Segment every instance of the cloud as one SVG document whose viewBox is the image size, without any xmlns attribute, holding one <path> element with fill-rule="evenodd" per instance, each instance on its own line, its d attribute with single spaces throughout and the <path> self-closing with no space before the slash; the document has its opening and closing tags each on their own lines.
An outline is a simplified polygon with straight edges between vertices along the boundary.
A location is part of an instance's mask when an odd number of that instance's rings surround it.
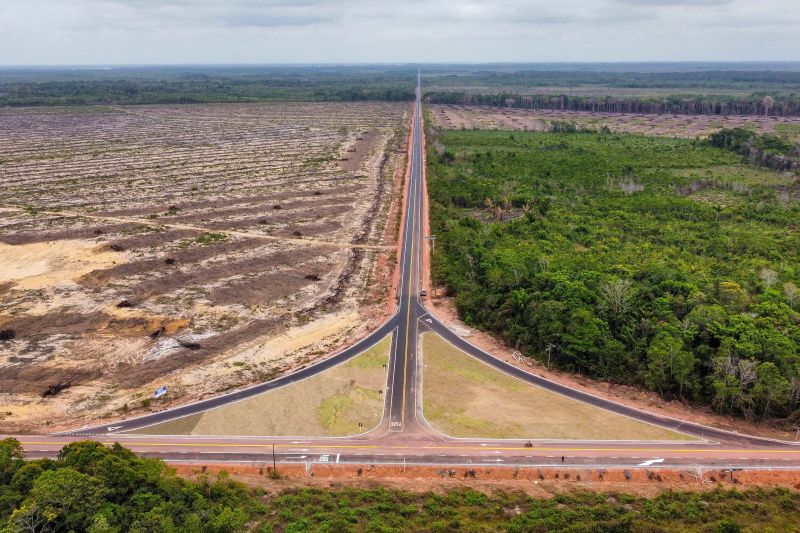
<svg viewBox="0 0 800 533">
<path fill-rule="evenodd" d="M 591 0 L 507 0 L 501 3 L 477 0 L 0 0 L 0 64 L 179 63 L 294 63 L 298 62 L 555 61 L 726 60 L 795 59 L 800 56 L 800 13 L 794 0 Z"/>
<path fill-rule="evenodd" d="M 735 0 L 615 0 L 616 3 L 633 6 L 652 7 L 675 6 L 683 7 L 702 6 L 714 6 L 734 4 Z"/>
<path fill-rule="evenodd" d="M 300 0 L 293 2 L 285 0 L 233 0 L 225 1 L 203 0 L 194 1 L 186 0 L 167 0 L 163 1 L 151 0 L 91 0 L 93 16 L 107 24 L 164 26 L 165 25 L 192 26 L 255 27 L 269 28 L 287 26 L 301 26 L 336 21 L 336 3 L 325 0 Z"/>
</svg>

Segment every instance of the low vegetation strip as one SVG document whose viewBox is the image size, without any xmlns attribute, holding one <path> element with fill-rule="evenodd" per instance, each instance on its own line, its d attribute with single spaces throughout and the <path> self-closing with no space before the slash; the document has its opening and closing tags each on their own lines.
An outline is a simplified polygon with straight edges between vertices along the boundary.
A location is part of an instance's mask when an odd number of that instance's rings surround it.
<svg viewBox="0 0 800 533">
<path fill-rule="evenodd" d="M 706 492 L 668 491 L 651 498 L 615 492 L 598 493 L 575 491 L 538 499 L 519 492 L 497 492 L 490 494 L 463 489 L 440 492 L 408 492 L 375 486 L 367 488 L 280 488 L 280 483 L 268 491 L 239 484 L 224 474 L 182 479 L 159 460 L 140 458 L 118 444 L 107 448 L 95 442 L 76 442 L 63 447 L 57 460 L 42 459 L 25 461 L 23 449 L 15 439 L 0 440 L 0 530 L 15 533 L 29 531 L 152 532 L 194 531 L 203 533 L 341 531 L 398 531 L 405 532 L 478 531 L 526 532 L 535 531 L 719 531 L 796 531 L 800 518 L 800 494 L 784 489 L 723 490 L 719 488 Z"/>
<path fill-rule="evenodd" d="M 196 233 L 195 241 L 199 244 L 210 244 L 217 240 L 224 240 L 227 236 L 232 235 L 247 239 L 284 242 L 296 244 L 322 244 L 344 248 L 357 248 L 371 250 L 391 250 L 392 246 L 375 245 L 328 241 L 323 239 L 307 238 L 302 238 L 302 231 L 299 236 L 281 235 L 275 235 L 237 229 L 228 230 L 234 226 L 230 221 L 220 222 L 216 225 L 226 233 L 209 233 L 208 229 L 218 229 L 201 226 L 161 221 L 146 220 L 130 217 L 100 216 L 83 213 L 60 210 L 49 212 L 45 210 L 38 211 L 45 215 L 53 215 L 59 218 L 72 217 L 95 221 L 128 224 L 146 228 L 151 228 L 155 231 L 180 230 Z M 0 211 L 13 212 L 26 212 L 30 210 L 22 207 L 9 205 L 0 207 Z M 263 220 L 267 220 L 262 216 L 253 221 L 249 221 L 242 226 L 258 226 Z M 339 212 L 340 208 L 331 210 L 331 212 Z M 313 217 L 317 218 L 321 215 L 317 213 Z"/>
<path fill-rule="evenodd" d="M 384 402 L 382 392 L 386 385 L 388 360 L 392 336 L 387 337 L 363 353 L 342 364 L 302 381 L 235 403 L 202 413 L 142 429 L 135 433 L 164 435 L 181 434 L 206 435 L 310 436 L 345 436 L 366 432 L 381 423 Z"/>
<path fill-rule="evenodd" d="M 435 429 L 453 437 L 606 440 L 683 440 L 691 437 L 646 424 L 575 401 L 526 383 L 477 361 L 459 350 L 434 333 L 423 333 L 423 413 L 427 420 Z"/>
<path fill-rule="evenodd" d="M 523 352 L 564 369 L 612 381 L 645 386 L 666 396 L 711 405 L 718 411 L 760 418 L 784 418 L 782 424 L 795 429 L 800 398 L 800 269 L 800 231 L 800 181 L 796 173 L 763 170 L 741 160 L 740 155 L 704 141 L 601 133 L 544 133 L 449 131 L 428 136 L 436 150 L 430 150 L 428 177 L 432 211 L 432 231 L 438 236 L 433 265 L 434 278 L 455 294 L 458 311 L 466 322 L 492 331 Z"/>
</svg>

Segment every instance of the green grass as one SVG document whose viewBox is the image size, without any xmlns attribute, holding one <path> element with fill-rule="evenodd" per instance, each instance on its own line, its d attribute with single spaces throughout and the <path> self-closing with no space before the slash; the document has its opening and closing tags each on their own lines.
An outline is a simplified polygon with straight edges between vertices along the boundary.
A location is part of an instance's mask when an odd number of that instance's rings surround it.
<svg viewBox="0 0 800 533">
<path fill-rule="evenodd" d="M 361 406 L 366 403 L 375 404 L 381 404 L 382 397 L 376 390 L 355 386 L 346 394 L 337 394 L 323 399 L 317 410 L 317 416 L 321 425 L 333 435 L 346 435 L 359 431 L 352 426 L 362 422 L 364 431 L 372 428 L 376 424 L 360 414 Z"/>
<path fill-rule="evenodd" d="M 386 388 L 388 359 L 392 336 L 388 336 L 369 349 L 346 362 L 302 381 L 238 402 L 198 414 L 146 428 L 135 433 L 169 435 L 174 434 L 215 435 L 323 436 L 344 436 L 356 434 L 372 429 L 380 423 L 384 404 L 383 395 L 377 391 Z"/>
<path fill-rule="evenodd" d="M 777 124 L 774 129 L 776 134 L 790 142 L 797 144 L 800 143 L 800 124 Z"/>
<path fill-rule="evenodd" d="M 391 344 L 391 335 L 371 348 L 347 363 L 347 367 L 354 369 L 375 369 L 384 368 L 387 364 L 387 354 Z"/>
<path fill-rule="evenodd" d="M 208 245 L 227 241 L 229 238 L 229 236 L 223 233 L 203 233 L 194 239 L 195 243 L 202 245 Z"/>
<path fill-rule="evenodd" d="M 423 412 L 426 419 L 435 429 L 453 437 L 607 440 L 690 440 L 690 437 L 647 424 L 578 402 L 529 384 L 497 370 L 467 355 L 433 333 L 424 333 L 423 338 Z"/>
</svg>

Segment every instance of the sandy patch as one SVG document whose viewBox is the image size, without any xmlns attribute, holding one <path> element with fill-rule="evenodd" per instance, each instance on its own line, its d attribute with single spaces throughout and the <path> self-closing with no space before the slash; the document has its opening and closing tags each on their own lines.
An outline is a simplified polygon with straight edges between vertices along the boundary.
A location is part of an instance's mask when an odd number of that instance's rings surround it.
<svg viewBox="0 0 800 533">
<path fill-rule="evenodd" d="M 226 365 L 231 361 L 237 363 L 258 364 L 282 361 L 292 354 L 297 354 L 312 346 L 322 347 L 328 342 L 335 342 L 336 337 L 349 331 L 361 321 L 360 315 L 355 311 L 351 310 L 327 315 L 303 325 L 288 330 L 280 335 L 267 339 L 262 339 L 234 350 L 224 359 Z M 206 372 L 202 372 L 197 378 L 206 379 Z M 214 374 L 220 376 L 219 371 Z M 224 370 L 218 369 L 224 374 Z"/>
<path fill-rule="evenodd" d="M 96 242 L 80 240 L 63 240 L 51 242 L 41 242 L 28 244 L 12 245 L 0 243 L 0 283 L 13 282 L 18 289 L 31 290 L 74 282 L 82 276 L 94 270 L 108 267 L 128 260 L 128 254 L 101 248 Z"/>
</svg>

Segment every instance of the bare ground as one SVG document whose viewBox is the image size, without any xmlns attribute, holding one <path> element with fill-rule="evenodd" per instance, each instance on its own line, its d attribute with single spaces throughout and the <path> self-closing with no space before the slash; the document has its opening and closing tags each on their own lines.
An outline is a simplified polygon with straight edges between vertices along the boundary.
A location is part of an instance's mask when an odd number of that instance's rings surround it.
<svg viewBox="0 0 800 533">
<path fill-rule="evenodd" d="M 4 186 L 0 192 L 0 326 L 11 338 L 0 342 L 0 410 L 13 413 L 0 421 L 0 432 L 49 431 L 183 403 L 275 376 L 324 356 L 366 332 L 383 311 L 385 300 L 365 297 L 367 293 L 389 296 L 373 288 L 394 268 L 393 249 L 395 233 L 386 231 L 390 203 L 397 200 L 395 177 L 403 165 L 407 108 L 401 104 L 367 104 L 148 106 L 123 110 L 102 108 L 0 110 L 0 148 Z M 170 393 L 156 403 L 147 400 L 161 383 L 170 385 Z M 40 396 L 50 384 L 70 385 L 53 398 Z"/>
<path fill-rule="evenodd" d="M 532 131 L 546 131 L 554 121 L 567 121 L 584 128 L 600 129 L 604 126 L 617 133 L 634 133 L 656 136 L 694 137 L 707 135 L 722 128 L 751 127 L 762 133 L 770 132 L 800 125 L 800 117 L 725 116 L 613 113 L 576 111 L 511 109 L 483 106 L 429 105 L 434 127 L 445 129 L 486 129 Z"/>
<path fill-rule="evenodd" d="M 442 492 L 462 488 L 468 488 L 489 494 L 496 491 L 522 491 L 536 498 L 545 498 L 570 491 L 618 492 L 651 498 L 667 490 L 697 491 L 750 487 L 782 487 L 800 491 L 798 472 L 789 470 L 744 470 L 733 473 L 721 470 L 637 469 L 628 471 L 616 469 L 566 468 L 460 467 L 456 468 L 412 466 L 354 465 L 278 465 L 281 480 L 270 479 L 271 464 L 255 465 L 212 464 L 196 465 L 180 463 L 171 465 L 179 475 L 188 477 L 225 471 L 234 479 L 274 493 L 290 488 L 303 487 L 336 488 L 342 487 L 371 488 L 386 487 L 415 492 Z"/>
</svg>

